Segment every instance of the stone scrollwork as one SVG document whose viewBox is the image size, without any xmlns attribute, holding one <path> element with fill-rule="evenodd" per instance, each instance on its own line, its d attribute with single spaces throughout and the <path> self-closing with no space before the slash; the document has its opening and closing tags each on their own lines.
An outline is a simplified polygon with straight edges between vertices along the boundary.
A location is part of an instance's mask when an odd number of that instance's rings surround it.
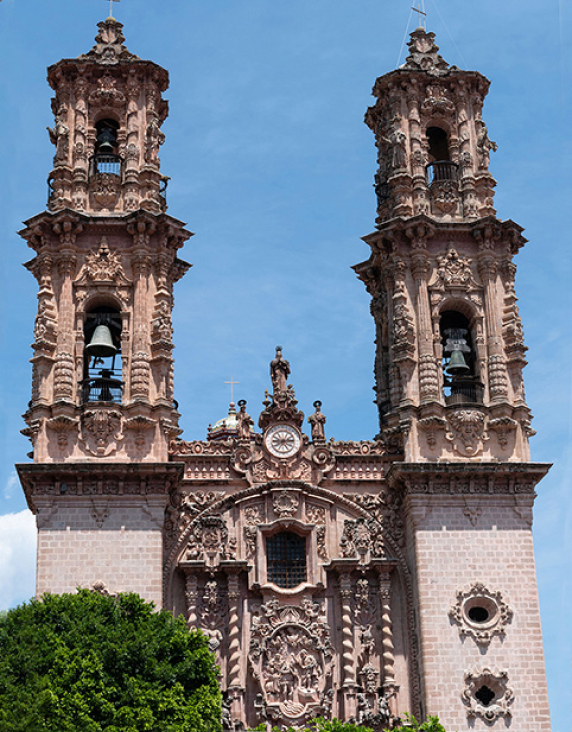
<svg viewBox="0 0 572 732">
<path fill-rule="evenodd" d="M 286 490 L 284 490 L 277 493 L 273 496 L 273 509 L 275 514 L 280 517 L 288 517 L 293 516 L 297 513 L 300 500 L 297 492 Z"/>
<path fill-rule="evenodd" d="M 456 601 L 449 611 L 449 616 L 458 626 L 460 637 L 468 636 L 472 637 L 478 645 L 485 647 L 489 645 L 493 636 L 505 636 L 506 626 L 512 621 L 513 611 L 504 600 L 500 591 L 491 591 L 482 582 L 476 582 L 468 587 L 458 591 Z"/>
<path fill-rule="evenodd" d="M 327 704 L 331 683 L 333 651 L 331 647 L 328 628 L 323 608 L 307 598 L 300 606 L 282 605 L 275 598 L 260 606 L 252 619 L 249 661 L 254 677 L 260 684 L 261 692 L 258 696 L 257 712 L 261 718 L 286 719 L 290 723 L 322 713 Z"/>
<path fill-rule="evenodd" d="M 488 725 L 492 725 L 498 718 L 503 717 L 508 718 L 512 717 L 510 706 L 514 700 L 514 692 L 507 682 L 509 681 L 507 672 L 494 669 L 485 668 L 481 670 L 466 671 L 465 676 L 465 685 L 461 695 L 464 703 L 468 708 L 467 715 L 468 719 L 480 718 Z"/>
</svg>

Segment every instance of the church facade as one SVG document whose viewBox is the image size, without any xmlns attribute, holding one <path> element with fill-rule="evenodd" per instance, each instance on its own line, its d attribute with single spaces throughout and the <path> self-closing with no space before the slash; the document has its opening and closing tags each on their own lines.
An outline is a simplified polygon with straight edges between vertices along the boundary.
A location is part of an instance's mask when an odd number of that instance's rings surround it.
<svg viewBox="0 0 572 732">
<path fill-rule="evenodd" d="M 437 713 L 447 730 L 515 729 L 519 732 L 548 732 L 550 726 L 531 530 L 535 488 L 550 466 L 530 462 L 528 439 L 533 433 L 522 380 L 526 351 L 514 287 L 514 257 L 526 241 L 518 224 L 496 218 L 489 155 L 495 148 L 481 114 L 490 82 L 480 74 L 448 65 L 438 53 L 433 34 L 420 27 L 411 34 L 406 64 L 374 82 L 375 102 L 365 115 L 378 151 L 376 230 L 365 238 L 372 255 L 354 268 L 370 295 L 376 331 L 375 388 L 380 430 L 372 441 L 327 441 L 321 404 L 315 401 L 308 436 L 281 346 L 273 354 L 263 412 L 254 420 L 241 402 L 201 440 L 182 439 L 173 388 L 172 327 L 173 286 L 190 268 L 177 254 L 191 234 L 167 210 L 159 153 L 167 110 L 168 72 L 126 50 L 121 24 L 112 18 L 100 23 L 95 45 L 88 53 L 49 67 L 55 125 L 49 132 L 56 149 L 47 210 L 28 221 L 21 233 L 35 254 L 26 266 L 39 282 L 31 400 L 25 418 L 34 460 L 17 468 L 38 528 L 37 592 L 70 592 L 81 586 L 111 593 L 134 590 L 206 632 L 221 668 L 225 730 L 244 730 L 261 723 L 295 729 L 319 714 L 388 729 L 408 711 L 419 718 Z"/>
</svg>

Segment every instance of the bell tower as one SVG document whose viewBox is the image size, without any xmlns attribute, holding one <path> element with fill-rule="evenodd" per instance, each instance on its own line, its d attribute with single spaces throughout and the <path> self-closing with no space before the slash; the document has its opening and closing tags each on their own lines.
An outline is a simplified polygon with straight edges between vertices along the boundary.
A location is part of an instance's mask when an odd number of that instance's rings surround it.
<svg viewBox="0 0 572 732">
<path fill-rule="evenodd" d="M 95 46 L 77 59 L 63 59 L 48 69 L 48 80 L 55 94 L 51 103 L 56 123 L 48 131 L 55 150 L 53 169 L 48 178 L 48 210 L 28 220 L 20 233 L 36 255 L 26 266 L 39 282 L 33 363 L 32 399 L 24 416 L 33 448 L 33 464 L 19 467 L 30 508 L 37 513 L 40 531 L 38 591 L 64 592 L 98 581 L 101 568 L 117 563 L 116 589 L 133 589 L 161 603 L 161 533 L 165 498 L 178 466 L 168 463 L 168 444 L 179 431 L 177 406 L 173 399 L 172 325 L 173 285 L 190 267 L 176 255 L 190 235 L 181 222 L 166 214 L 167 177 L 160 172 L 159 149 L 165 138 L 161 128 L 169 108 L 162 95 L 169 85 L 166 70 L 127 51 L 121 24 L 111 17 L 100 23 Z M 111 543 L 120 531 L 127 548 L 138 532 L 146 551 L 157 554 L 155 571 L 127 579 L 118 570 L 125 557 Z M 59 555 L 68 557 L 66 572 L 58 574 L 42 542 L 56 540 Z"/>
<path fill-rule="evenodd" d="M 531 531 L 534 488 L 550 467 L 530 462 L 531 415 L 526 403 L 522 376 L 526 352 L 515 292 L 515 256 L 526 241 L 518 224 L 498 218 L 494 207 L 495 182 L 489 170 L 490 153 L 497 150 L 481 114 L 490 82 L 479 73 L 451 66 L 439 55 L 433 34 L 420 27 L 410 35 L 408 58 L 400 68 L 377 79 L 373 89 L 375 100 L 364 120 L 375 136 L 378 167 L 375 177 L 377 204 L 376 231 L 363 239 L 371 248 L 371 257 L 354 268 L 370 294 L 376 332 L 375 391 L 381 429 L 377 439 L 397 458 L 388 475 L 389 486 L 405 501 L 411 573 L 414 577 L 420 658 L 423 713 L 438 714 L 446 729 L 484 729 L 498 720 L 524 730 L 550 730 Z"/>
</svg>

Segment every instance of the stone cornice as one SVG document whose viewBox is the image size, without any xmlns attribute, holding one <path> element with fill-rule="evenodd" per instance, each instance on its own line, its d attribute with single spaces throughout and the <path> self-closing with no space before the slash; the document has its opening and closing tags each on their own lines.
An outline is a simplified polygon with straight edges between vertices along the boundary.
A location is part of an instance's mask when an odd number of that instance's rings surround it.
<svg viewBox="0 0 572 732">
<path fill-rule="evenodd" d="M 390 486 L 396 489 L 401 488 L 407 495 L 511 495 L 526 494 L 534 496 L 536 486 L 549 470 L 552 464 L 540 463 L 450 462 L 438 463 L 404 463 L 394 464 L 388 474 L 387 479 Z"/>
</svg>

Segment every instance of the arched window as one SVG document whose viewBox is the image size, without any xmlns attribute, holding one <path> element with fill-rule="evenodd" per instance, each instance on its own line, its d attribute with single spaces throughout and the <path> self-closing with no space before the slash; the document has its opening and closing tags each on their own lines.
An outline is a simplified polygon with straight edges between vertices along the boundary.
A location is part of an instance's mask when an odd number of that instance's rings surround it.
<svg viewBox="0 0 572 732">
<path fill-rule="evenodd" d="M 307 580 L 306 554 L 306 539 L 292 532 L 282 532 L 267 538 L 267 579 L 279 587 L 288 589 L 296 587 Z"/>
<path fill-rule="evenodd" d="M 457 176 L 457 165 L 451 161 L 451 158 L 447 133 L 443 128 L 432 126 L 426 129 L 428 148 L 428 158 L 429 162 L 427 166 L 428 178 L 429 184 L 435 181 L 452 180 L 456 180 Z"/>
<path fill-rule="evenodd" d="M 440 327 L 441 341 L 443 349 L 443 364 L 445 396 L 447 404 L 476 403 L 482 401 L 483 385 L 477 380 L 476 369 L 476 354 L 472 340 L 470 323 L 465 315 L 457 311 L 448 310 L 441 313 Z"/>
<path fill-rule="evenodd" d="M 84 355 L 84 371 L 82 385 L 82 402 L 121 402 L 122 393 L 121 342 L 121 317 L 119 312 L 110 307 L 99 307 L 93 309 L 87 314 L 84 329 L 85 346 Z"/>
<path fill-rule="evenodd" d="M 122 159 L 118 152 L 118 133 L 119 125 L 114 119 L 103 119 L 96 123 L 96 138 L 94 154 L 91 159 L 91 169 L 92 175 L 99 174 L 108 174 L 121 176 L 122 170 Z"/>
</svg>

